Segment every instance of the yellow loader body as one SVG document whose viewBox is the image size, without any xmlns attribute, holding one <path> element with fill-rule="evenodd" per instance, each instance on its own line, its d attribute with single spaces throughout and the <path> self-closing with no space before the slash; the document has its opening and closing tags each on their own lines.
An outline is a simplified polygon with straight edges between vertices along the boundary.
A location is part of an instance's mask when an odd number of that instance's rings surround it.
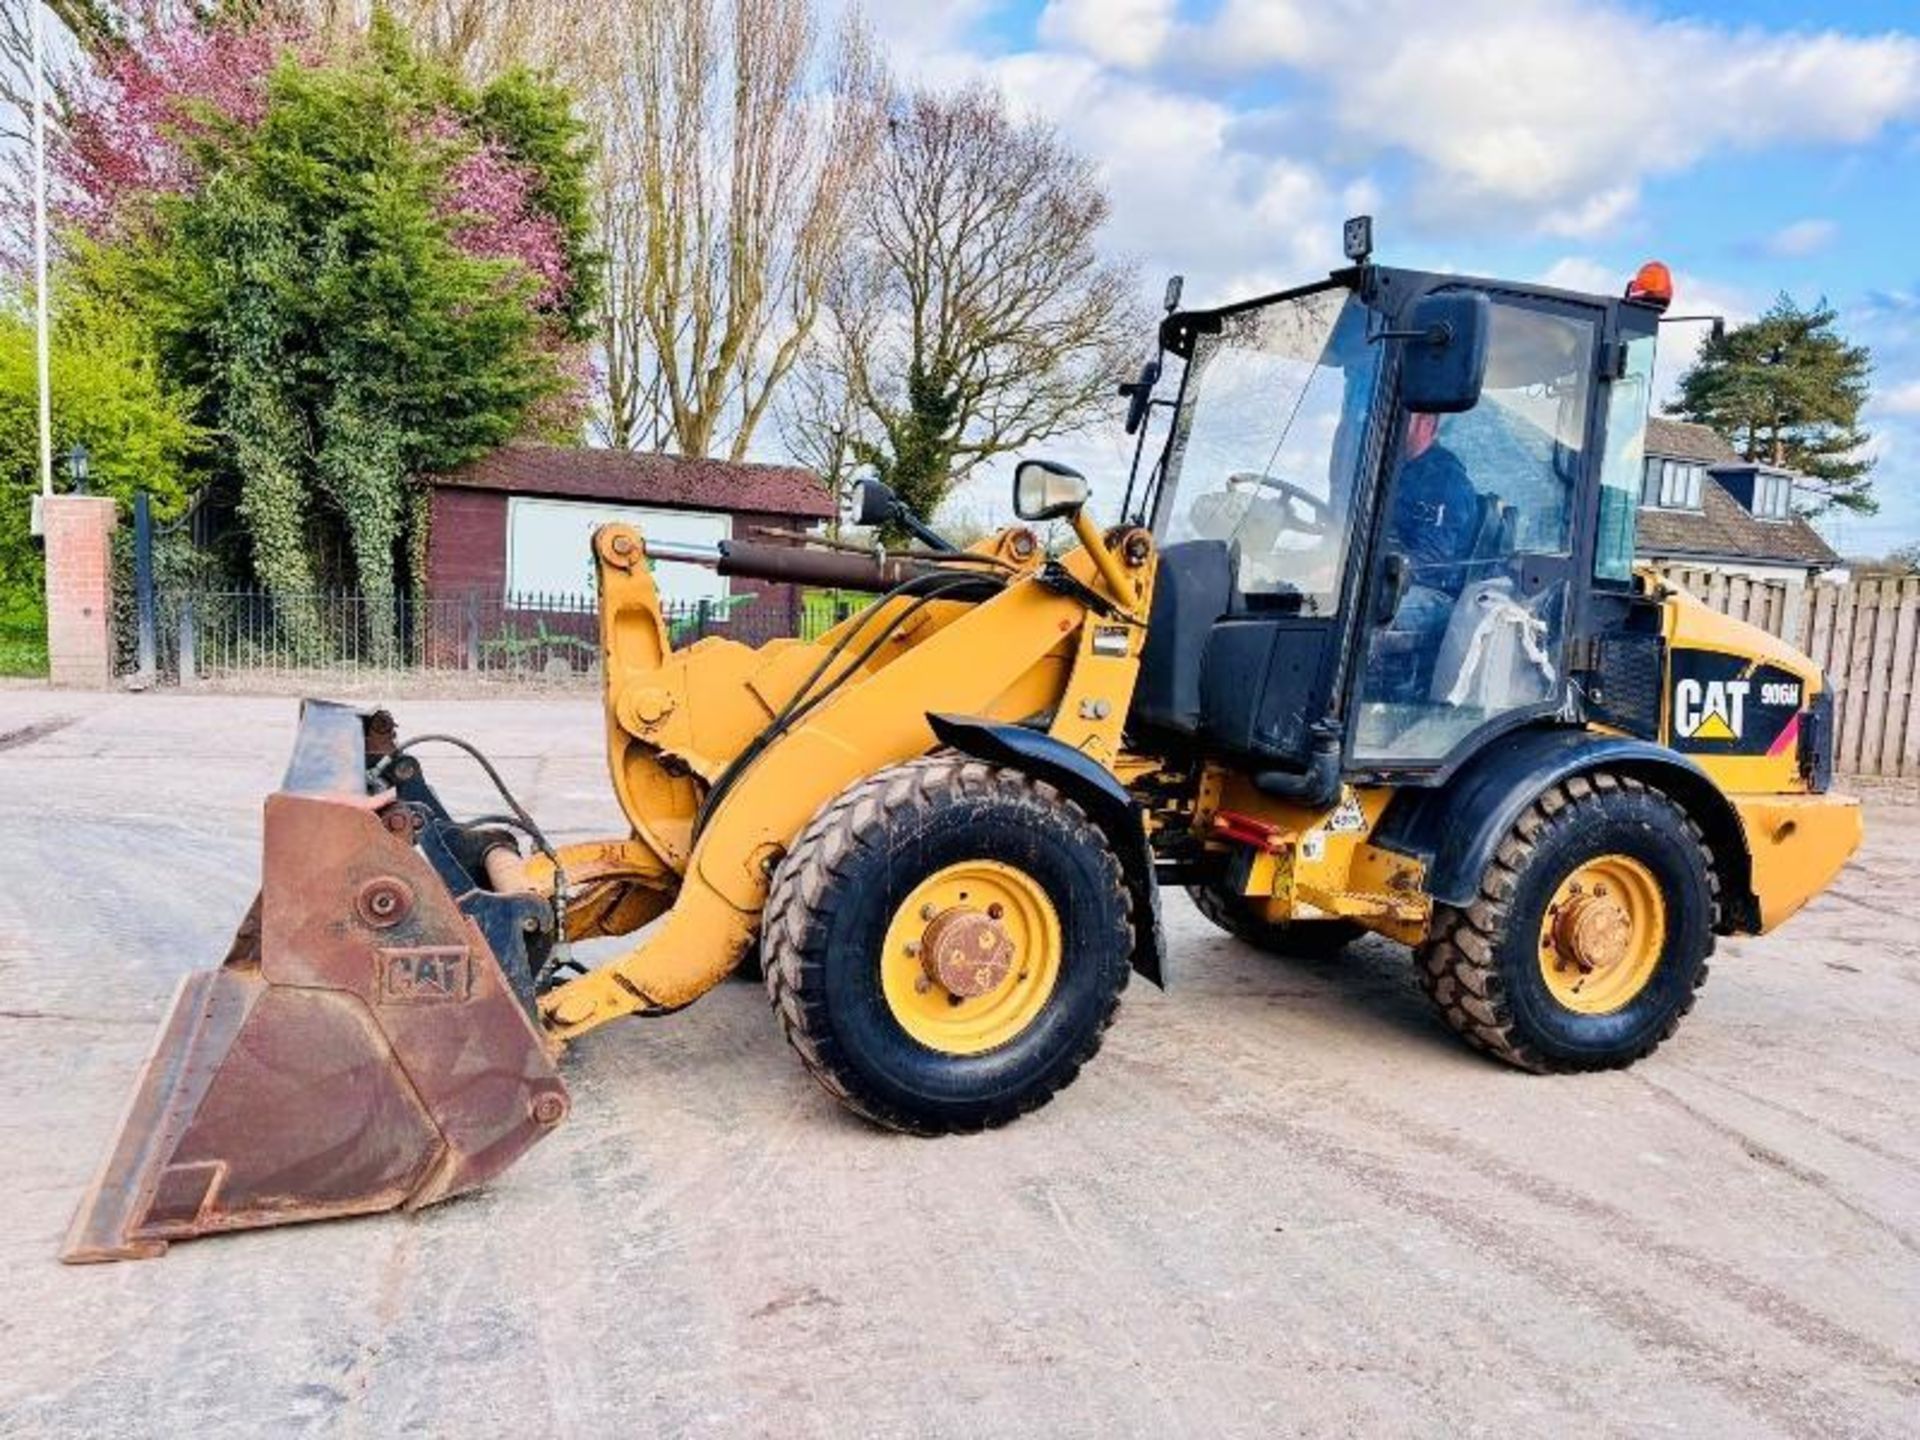
<svg viewBox="0 0 1920 1440">
<path fill-rule="evenodd" d="M 827 1092 L 882 1126 L 934 1136 L 1008 1124 L 1070 1084 L 1097 1052 L 1131 974 L 1162 980 L 1158 886 L 1183 885 L 1206 918 L 1261 950 L 1330 955 L 1364 932 L 1405 944 L 1444 1024 L 1491 1057 L 1536 1073 L 1617 1069 L 1652 1053 L 1690 1011 L 1717 936 L 1770 931 L 1829 882 L 1861 840 L 1859 804 L 1831 790 L 1833 698 L 1807 657 L 1632 570 L 1633 528 L 1661 294 L 1646 287 L 1617 299 L 1375 266 L 1363 255 L 1322 283 L 1164 320 L 1160 346 L 1185 364 L 1176 400 L 1154 400 L 1159 359 L 1130 387 L 1135 425 L 1163 403 L 1177 413 L 1125 523 L 1102 533 L 1086 515 L 1087 485 L 1067 467 L 1029 460 L 1015 472 L 1016 513 L 1070 525 L 1078 546 L 1055 558 L 1021 525 L 958 552 L 870 482 L 858 522 L 916 534 L 927 547 L 862 559 L 839 544 L 722 547 L 720 572 L 822 584 L 852 569 L 877 600 L 817 640 L 672 647 L 641 534 L 617 524 L 595 534 L 607 757 L 627 834 L 556 848 L 491 768 L 503 813 L 456 819 L 428 784 L 417 750 L 456 737 L 397 735 L 389 716 L 309 703 L 283 789 L 268 800 L 262 895 L 222 966 L 187 977 L 63 1254 L 75 1261 L 140 1257 L 211 1232 L 427 1204 L 489 1180 L 560 1122 L 570 1103 L 557 1067 L 567 1041 L 625 1015 L 666 1015 L 756 961 L 778 1025 Z M 572 959 L 574 942 L 633 934 L 631 949 L 590 969 Z"/>
</svg>

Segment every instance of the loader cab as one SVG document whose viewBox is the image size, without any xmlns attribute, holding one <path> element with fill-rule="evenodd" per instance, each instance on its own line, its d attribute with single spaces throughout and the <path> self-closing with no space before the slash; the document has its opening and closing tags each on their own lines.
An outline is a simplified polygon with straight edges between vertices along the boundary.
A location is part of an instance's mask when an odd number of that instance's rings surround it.
<svg viewBox="0 0 1920 1440">
<path fill-rule="evenodd" d="M 1346 774 L 1435 781 L 1507 729 L 1569 713 L 1575 641 L 1631 605 L 1634 492 L 1647 407 L 1657 309 L 1596 296 L 1361 264 L 1318 284 L 1219 309 L 1170 313 L 1162 327 L 1162 346 L 1185 362 L 1164 438 L 1138 507 L 1162 546 L 1152 622 L 1131 720 L 1147 743 L 1242 754 L 1280 794 L 1312 794 Z"/>
</svg>

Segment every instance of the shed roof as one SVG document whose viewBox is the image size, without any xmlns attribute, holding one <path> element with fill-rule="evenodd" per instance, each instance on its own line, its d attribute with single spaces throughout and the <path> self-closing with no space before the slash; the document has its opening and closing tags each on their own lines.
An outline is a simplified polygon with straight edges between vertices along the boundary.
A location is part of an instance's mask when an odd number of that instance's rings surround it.
<svg viewBox="0 0 1920 1440">
<path fill-rule="evenodd" d="M 811 519 L 828 519 L 836 512 L 833 500 L 819 476 L 803 467 L 727 461 L 603 448 L 567 447 L 516 441 L 454 471 L 430 478 L 435 486 L 706 511 L 771 513 Z"/>
</svg>

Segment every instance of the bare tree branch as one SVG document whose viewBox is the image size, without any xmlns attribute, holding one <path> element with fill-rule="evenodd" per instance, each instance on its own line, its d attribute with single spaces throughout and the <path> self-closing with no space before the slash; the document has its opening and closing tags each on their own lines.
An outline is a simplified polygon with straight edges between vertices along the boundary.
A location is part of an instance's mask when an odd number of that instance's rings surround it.
<svg viewBox="0 0 1920 1440">
<path fill-rule="evenodd" d="M 614 444 L 670 447 L 691 455 L 743 456 L 820 315 L 824 290 L 847 243 L 861 178 L 870 165 L 882 103 L 878 65 L 863 29 L 852 22 L 827 46 L 816 33 L 810 0 L 627 0 L 612 17 L 623 72 L 593 106 L 605 147 L 599 200 L 608 270 L 601 330 L 608 361 L 603 430 Z"/>
<path fill-rule="evenodd" d="M 1091 164 L 1041 121 L 1012 119 L 997 93 L 977 88 L 946 95 L 921 90 L 893 103 L 878 166 L 859 208 L 855 243 L 829 286 L 824 334 L 808 351 L 805 382 L 796 386 L 788 433 L 813 436 L 852 425 L 854 450 L 923 515 L 931 513 L 952 486 L 987 459 L 1093 423 L 1108 412 L 1118 379 L 1145 323 L 1131 266 L 1101 259 L 1096 242 L 1109 205 Z"/>
</svg>

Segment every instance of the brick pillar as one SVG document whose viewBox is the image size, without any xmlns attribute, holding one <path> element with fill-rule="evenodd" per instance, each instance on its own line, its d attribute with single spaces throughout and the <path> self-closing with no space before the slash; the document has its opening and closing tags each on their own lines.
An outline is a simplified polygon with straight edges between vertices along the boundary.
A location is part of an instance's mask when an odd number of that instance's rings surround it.
<svg viewBox="0 0 1920 1440">
<path fill-rule="evenodd" d="M 113 666 L 111 568 L 111 537 L 115 522 L 115 501 L 104 496 L 54 495 L 43 500 L 50 680 L 56 687 L 105 688 L 111 684 Z"/>
</svg>

